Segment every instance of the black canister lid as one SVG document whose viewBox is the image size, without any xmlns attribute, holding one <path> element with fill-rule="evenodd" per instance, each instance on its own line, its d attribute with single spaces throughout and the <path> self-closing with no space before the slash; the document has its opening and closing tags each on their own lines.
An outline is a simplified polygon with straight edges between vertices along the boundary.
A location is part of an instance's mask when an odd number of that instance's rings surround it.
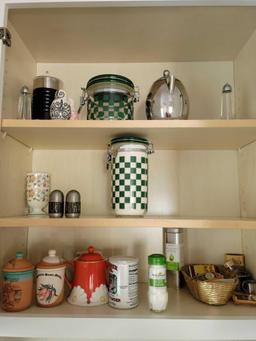
<svg viewBox="0 0 256 341">
<path fill-rule="evenodd" d="M 111 140 L 111 145 L 118 143 L 130 142 L 133 143 L 141 143 L 145 145 L 149 145 L 149 141 L 145 138 L 133 136 L 123 136 L 119 137 L 116 137 L 112 139 Z"/>
<path fill-rule="evenodd" d="M 57 90 L 59 90 L 60 86 L 60 80 L 57 78 L 49 76 L 38 76 L 34 78 L 33 83 L 33 89 L 42 88 L 49 88 Z"/>
</svg>

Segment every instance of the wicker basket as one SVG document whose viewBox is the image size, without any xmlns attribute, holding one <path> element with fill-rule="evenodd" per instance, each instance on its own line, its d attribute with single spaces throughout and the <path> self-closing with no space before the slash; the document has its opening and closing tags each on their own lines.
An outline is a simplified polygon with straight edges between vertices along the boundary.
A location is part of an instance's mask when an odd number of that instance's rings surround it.
<svg viewBox="0 0 256 341">
<path fill-rule="evenodd" d="M 202 302 L 212 305 L 223 305 L 227 303 L 231 297 L 233 292 L 237 286 L 239 281 L 237 277 L 231 278 L 229 282 L 213 281 L 202 281 L 191 278 L 188 274 L 188 266 L 184 266 L 181 270 L 189 290 L 193 297 Z"/>
</svg>

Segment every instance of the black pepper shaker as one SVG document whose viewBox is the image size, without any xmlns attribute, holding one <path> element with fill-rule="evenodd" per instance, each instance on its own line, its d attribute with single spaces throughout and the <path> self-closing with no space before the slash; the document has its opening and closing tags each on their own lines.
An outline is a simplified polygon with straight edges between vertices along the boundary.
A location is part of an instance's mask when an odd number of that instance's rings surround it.
<svg viewBox="0 0 256 341">
<path fill-rule="evenodd" d="M 48 208 L 49 207 L 48 213 L 49 211 L 49 217 L 54 218 L 59 218 L 63 217 L 64 211 L 64 194 L 59 190 L 55 190 L 50 193 Z"/>
<path fill-rule="evenodd" d="M 66 196 L 65 209 L 65 216 L 68 218 L 79 218 L 81 209 L 80 193 L 78 191 L 74 190 L 70 190 L 67 194 Z"/>
</svg>

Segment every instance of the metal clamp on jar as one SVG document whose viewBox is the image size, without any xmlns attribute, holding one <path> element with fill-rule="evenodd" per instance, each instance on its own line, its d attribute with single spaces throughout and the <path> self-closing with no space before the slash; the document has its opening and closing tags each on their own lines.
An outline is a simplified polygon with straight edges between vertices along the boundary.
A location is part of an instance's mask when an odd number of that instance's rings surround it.
<svg viewBox="0 0 256 341">
<path fill-rule="evenodd" d="M 148 154 L 153 153 L 153 146 L 147 139 L 129 136 L 119 137 L 112 139 L 108 149 L 108 166 L 111 165 L 112 173 L 112 207 L 117 215 L 143 215 L 146 213 L 148 204 Z"/>
<path fill-rule="evenodd" d="M 147 119 L 151 120 L 168 119 L 187 119 L 189 111 L 189 102 L 187 94 L 185 88 L 181 82 L 181 81 L 174 77 L 174 75 L 170 75 L 170 71 L 166 70 L 163 73 L 163 77 L 154 82 L 149 93 L 147 97 L 146 104 L 146 113 Z"/>
<path fill-rule="evenodd" d="M 87 101 L 87 119 L 98 120 L 132 120 L 134 111 L 134 102 L 139 102 L 139 93 L 138 88 L 134 86 L 133 82 L 124 76 L 113 74 L 103 74 L 91 78 L 88 82 L 86 88 L 82 88 L 82 95 L 80 101 L 80 106 L 78 110 L 79 114 Z"/>
</svg>

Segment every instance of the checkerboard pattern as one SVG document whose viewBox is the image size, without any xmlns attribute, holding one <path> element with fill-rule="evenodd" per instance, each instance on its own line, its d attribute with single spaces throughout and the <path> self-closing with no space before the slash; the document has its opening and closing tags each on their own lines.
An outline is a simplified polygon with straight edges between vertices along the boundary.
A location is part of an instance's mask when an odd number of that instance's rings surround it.
<svg viewBox="0 0 256 341">
<path fill-rule="evenodd" d="M 87 108 L 88 115 L 88 119 L 97 120 L 133 120 L 133 100 L 129 99 L 127 95 L 120 93 L 110 93 L 104 92 L 95 94 L 93 98 L 91 97 L 89 98 Z"/>
<path fill-rule="evenodd" d="M 128 152 L 128 155 L 122 156 L 118 154 L 113 160 L 112 181 L 112 205 L 113 209 L 126 210 L 147 210 L 148 186 L 148 161 L 147 154 L 142 153 L 138 153 L 131 155 Z"/>
</svg>

